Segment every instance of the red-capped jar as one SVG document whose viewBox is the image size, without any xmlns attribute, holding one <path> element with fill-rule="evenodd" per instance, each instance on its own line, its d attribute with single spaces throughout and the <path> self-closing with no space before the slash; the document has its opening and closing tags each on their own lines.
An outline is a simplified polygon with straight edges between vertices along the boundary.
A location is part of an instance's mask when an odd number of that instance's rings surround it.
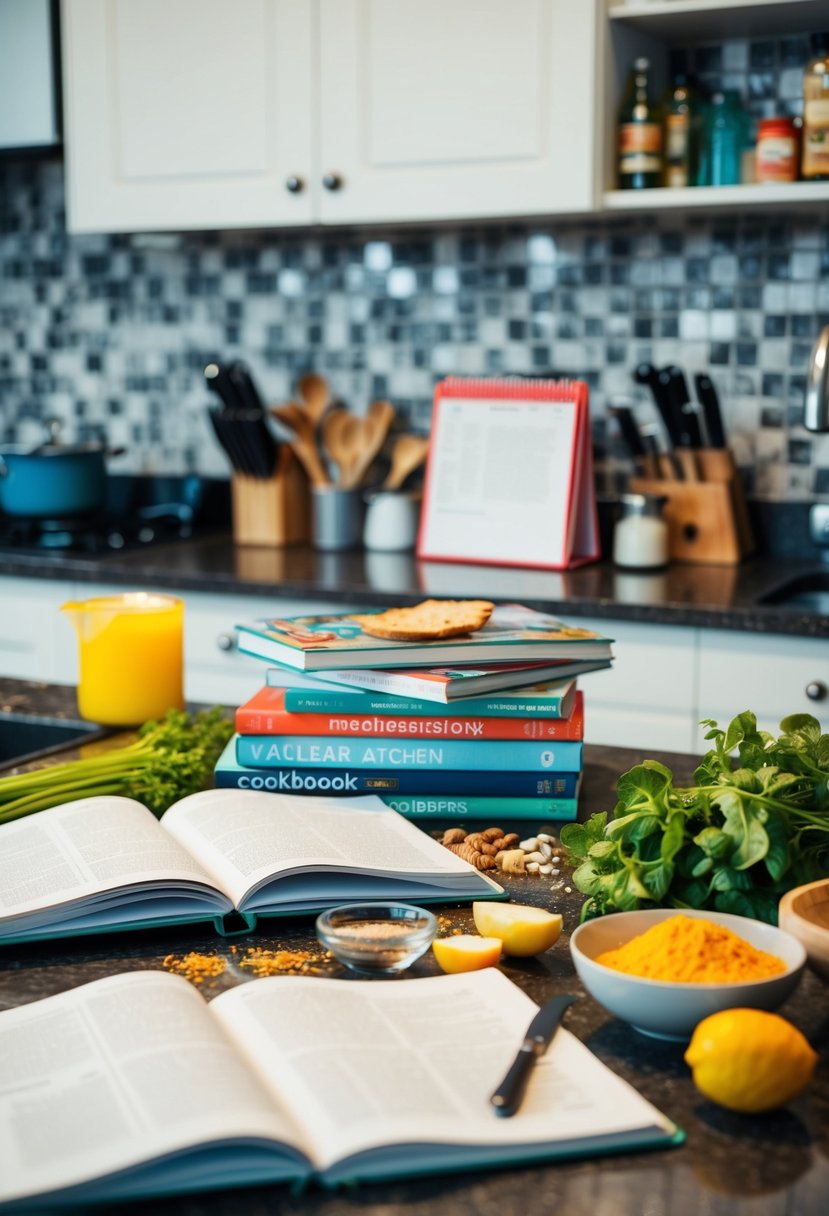
<svg viewBox="0 0 829 1216">
<path fill-rule="evenodd" d="M 793 119 L 784 117 L 761 119 L 758 130 L 756 153 L 756 179 L 758 183 L 775 182 L 792 182 L 798 179 L 799 151 L 799 131 Z"/>
</svg>

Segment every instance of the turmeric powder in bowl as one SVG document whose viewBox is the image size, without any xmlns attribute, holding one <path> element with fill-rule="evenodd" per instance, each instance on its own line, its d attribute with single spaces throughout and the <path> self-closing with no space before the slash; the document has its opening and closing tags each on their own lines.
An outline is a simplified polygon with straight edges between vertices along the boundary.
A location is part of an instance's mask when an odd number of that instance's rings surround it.
<svg viewBox="0 0 829 1216">
<path fill-rule="evenodd" d="M 703 918 L 678 914 L 659 922 L 618 948 L 605 951 L 594 958 L 596 962 L 626 974 L 666 982 L 717 984 L 762 980 L 783 973 L 788 967 L 781 958 L 757 948 L 723 925 Z"/>
</svg>

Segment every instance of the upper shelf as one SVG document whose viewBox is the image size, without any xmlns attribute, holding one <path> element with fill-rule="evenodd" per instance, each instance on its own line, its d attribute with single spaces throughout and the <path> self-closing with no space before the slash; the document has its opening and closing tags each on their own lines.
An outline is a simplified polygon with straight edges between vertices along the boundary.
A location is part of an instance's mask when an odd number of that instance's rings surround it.
<svg viewBox="0 0 829 1216">
<path fill-rule="evenodd" d="M 722 38 L 752 37 L 813 32 L 829 27 L 829 7 L 826 0 L 630 0 L 626 3 L 614 0 L 607 11 L 610 21 L 620 21 L 658 37 L 679 41 L 716 41 Z"/>
<path fill-rule="evenodd" d="M 813 182 L 750 184 L 718 187 L 658 188 L 643 190 L 614 190 L 603 193 L 602 206 L 605 211 L 649 211 L 681 209 L 732 208 L 749 206 L 753 209 L 760 207 L 778 208 L 782 206 L 814 207 L 823 208 L 829 206 L 829 182 Z"/>
</svg>

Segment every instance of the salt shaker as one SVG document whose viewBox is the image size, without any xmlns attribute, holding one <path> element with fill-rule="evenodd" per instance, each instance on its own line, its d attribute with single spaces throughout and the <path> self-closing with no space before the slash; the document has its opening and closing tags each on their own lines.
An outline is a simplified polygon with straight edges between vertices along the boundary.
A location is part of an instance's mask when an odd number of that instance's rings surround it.
<svg viewBox="0 0 829 1216">
<path fill-rule="evenodd" d="M 669 559 L 668 526 L 662 515 L 662 508 L 667 500 L 664 496 L 642 493 L 628 493 L 621 496 L 622 514 L 615 527 L 613 542 L 613 561 L 619 568 L 635 570 L 652 570 L 666 567 Z"/>
</svg>

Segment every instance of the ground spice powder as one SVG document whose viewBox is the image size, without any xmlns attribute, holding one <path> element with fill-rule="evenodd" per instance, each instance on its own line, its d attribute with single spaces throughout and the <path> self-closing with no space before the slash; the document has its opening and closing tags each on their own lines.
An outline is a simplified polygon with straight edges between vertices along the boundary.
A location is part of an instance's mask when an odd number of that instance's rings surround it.
<svg viewBox="0 0 829 1216">
<path fill-rule="evenodd" d="M 600 954 L 595 961 L 621 972 L 660 981 L 691 983 L 725 983 L 756 980 L 782 973 L 786 964 L 778 957 L 758 949 L 725 927 L 710 920 L 678 914 L 662 921 L 620 947 Z"/>
</svg>

